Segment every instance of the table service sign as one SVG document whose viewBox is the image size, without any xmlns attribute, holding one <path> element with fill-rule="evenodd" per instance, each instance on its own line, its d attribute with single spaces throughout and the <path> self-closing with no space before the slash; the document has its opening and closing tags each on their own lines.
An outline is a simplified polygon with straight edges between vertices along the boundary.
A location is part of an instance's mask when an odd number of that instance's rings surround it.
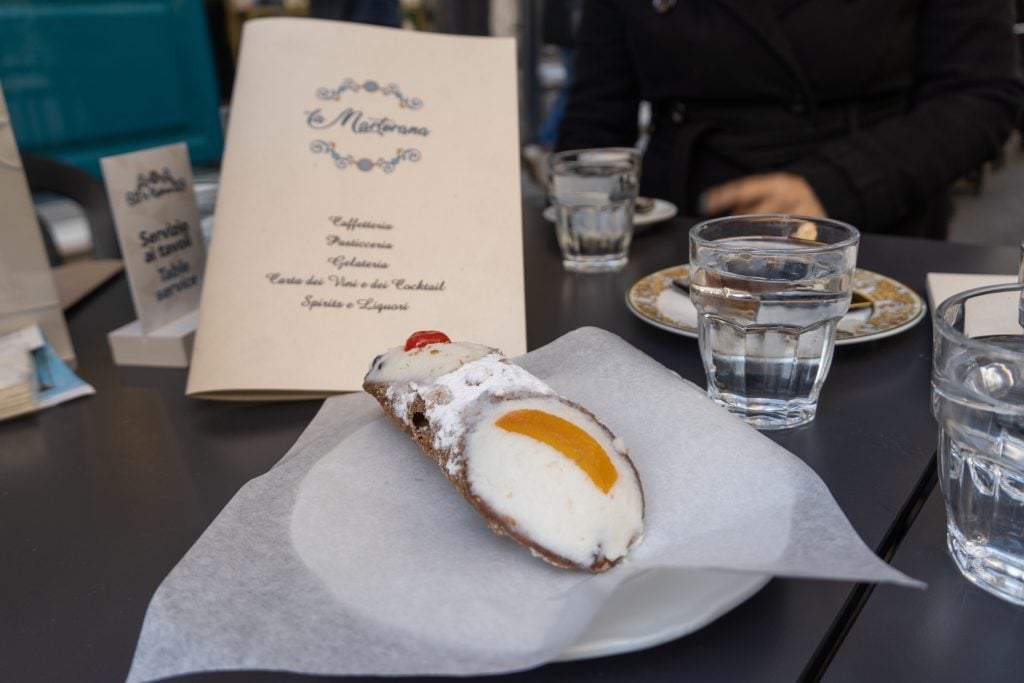
<svg viewBox="0 0 1024 683">
<path fill-rule="evenodd" d="M 976 288 L 954 295 L 939 305 L 933 318 L 934 340 L 932 383 L 933 394 L 932 409 L 939 426 L 938 477 L 947 513 L 947 547 L 960 572 L 975 585 L 1013 604 L 1024 605 L 1024 550 L 1021 546 L 1024 478 L 1024 333 L 1020 321 L 1020 304 L 1024 287 L 1022 282 Z"/>
<path fill-rule="evenodd" d="M 192 187 L 192 174 L 187 145 L 178 143 L 100 159 L 101 166 L 114 218 L 137 320 L 111 332 L 108 339 L 115 362 L 122 365 L 145 365 L 186 368 L 189 361 L 206 261 L 205 245 L 199 229 L 198 211 Z"/>
<path fill-rule="evenodd" d="M 57 294 L 26 177 L 24 172 L 3 94 L 0 87 L 0 213 L 0 227 L 3 243 L 0 252 L 0 334 L 14 331 L 38 323 L 55 350 L 65 361 L 74 362 L 74 351 Z"/>
<path fill-rule="evenodd" d="M 819 394 L 830 366 L 839 323 L 850 307 L 859 233 L 854 227 L 837 221 L 797 216 L 767 214 L 718 218 L 695 225 L 690 232 L 690 297 L 698 313 L 698 338 L 708 384 L 708 396 L 759 429 L 779 429 L 800 426 L 814 419 Z"/>
<path fill-rule="evenodd" d="M 187 393 L 206 398 L 296 398 L 360 389 L 366 359 L 418 329 L 443 329 L 454 336 L 481 340 L 515 354 L 526 350 L 514 41 L 509 39 L 442 35 L 312 19 L 271 18 L 245 23 L 218 195 L 214 228 Z"/>
<path fill-rule="evenodd" d="M 330 398 L 296 444 L 270 472 L 244 486 L 158 589 L 148 609 L 129 680 L 138 681 L 190 671 L 221 669 L 282 669 L 321 674 L 476 674 L 530 668 L 570 652 L 589 624 L 620 588 L 657 577 L 656 569 L 744 572 L 754 575 L 745 592 L 706 597 L 715 617 L 747 597 L 767 575 L 892 582 L 901 585 L 920 585 L 888 566 L 864 546 L 823 483 L 803 462 L 713 403 L 702 391 L 609 332 L 585 327 L 515 360 L 558 392 L 595 412 L 624 441 L 644 483 L 647 514 L 644 539 L 625 563 L 599 575 L 551 567 L 506 538 L 494 535 L 417 446 L 385 417 L 373 399 L 362 393 Z"/>
</svg>

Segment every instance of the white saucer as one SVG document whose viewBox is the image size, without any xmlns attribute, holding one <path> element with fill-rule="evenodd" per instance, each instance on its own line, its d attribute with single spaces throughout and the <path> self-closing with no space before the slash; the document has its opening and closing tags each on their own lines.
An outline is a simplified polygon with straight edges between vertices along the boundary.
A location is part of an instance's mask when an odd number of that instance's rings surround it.
<svg viewBox="0 0 1024 683">
<path fill-rule="evenodd" d="M 634 214 L 634 228 L 651 225 L 667 220 L 673 217 L 677 214 L 677 207 L 673 204 L 665 200 L 655 198 L 653 207 L 649 211 Z M 557 219 L 554 206 L 548 206 L 543 210 L 542 215 L 546 220 L 553 222 Z"/>
<path fill-rule="evenodd" d="M 665 568 L 649 571 L 631 578 L 621 585 L 606 603 L 576 644 L 561 654 L 555 661 L 567 661 L 612 655 L 656 646 L 696 631 L 743 602 L 763 587 L 771 577 L 767 575 L 738 572 L 674 569 Z"/>
</svg>

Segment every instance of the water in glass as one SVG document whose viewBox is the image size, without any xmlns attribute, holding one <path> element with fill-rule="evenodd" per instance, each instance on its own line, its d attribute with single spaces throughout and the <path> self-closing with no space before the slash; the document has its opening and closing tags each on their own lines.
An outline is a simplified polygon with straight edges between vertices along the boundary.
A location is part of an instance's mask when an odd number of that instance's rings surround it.
<svg viewBox="0 0 1024 683">
<path fill-rule="evenodd" d="M 572 193 L 558 196 L 554 203 L 556 214 L 556 235 L 563 254 L 566 269 L 582 271 L 616 269 L 625 265 L 631 240 L 634 202 L 630 196 L 617 201 L 605 193 Z"/>
<path fill-rule="evenodd" d="M 627 262 L 633 227 L 633 217 L 639 177 L 639 151 L 631 148 L 604 148 L 563 151 L 551 156 L 548 182 L 549 198 L 555 211 L 556 233 L 566 270 L 578 272 L 607 272 L 621 269 Z"/>
<path fill-rule="evenodd" d="M 818 397 L 831 362 L 835 329 L 850 304 L 853 267 L 849 253 L 844 250 L 785 255 L 785 251 L 806 248 L 810 243 L 798 239 L 757 237 L 722 240 L 723 246 L 743 246 L 752 250 L 738 255 L 724 251 L 711 254 L 692 277 L 691 296 L 701 314 L 700 341 L 711 399 L 740 414 L 757 428 L 783 428 L 809 422 L 815 415 Z"/>
<path fill-rule="evenodd" d="M 936 373 L 933 384 L 933 410 L 939 425 L 939 481 L 947 508 L 947 542 L 950 553 L 964 576 L 981 587 L 1015 604 L 1024 604 L 1024 373 L 1019 363 L 1007 363 L 1005 354 L 998 353 L 991 356 L 970 347 L 950 348 L 946 346 L 942 374 Z M 979 337 L 987 345 L 1004 349 L 1024 359 L 1024 337 L 1017 335 Z"/>
</svg>

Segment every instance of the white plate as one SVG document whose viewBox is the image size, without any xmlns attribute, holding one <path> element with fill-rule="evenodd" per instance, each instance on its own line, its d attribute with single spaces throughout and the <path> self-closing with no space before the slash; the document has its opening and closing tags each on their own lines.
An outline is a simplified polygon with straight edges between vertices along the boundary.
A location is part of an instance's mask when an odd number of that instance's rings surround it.
<svg viewBox="0 0 1024 683">
<path fill-rule="evenodd" d="M 634 228 L 650 225 L 667 220 L 673 217 L 677 214 L 677 207 L 673 204 L 665 200 L 655 198 L 654 205 L 648 212 L 634 214 Z M 557 219 L 554 206 L 548 206 L 543 210 L 542 215 L 546 220 L 553 222 Z"/>
<path fill-rule="evenodd" d="M 696 631 L 743 602 L 763 587 L 771 577 L 767 575 L 733 572 L 674 569 L 665 568 L 649 571 L 629 579 L 618 588 L 574 646 L 564 652 L 556 661 L 566 661 L 612 655 L 652 647 Z"/>
<path fill-rule="evenodd" d="M 841 345 L 865 342 L 895 335 L 912 327 L 925 317 L 926 308 L 922 299 L 914 290 L 889 277 L 858 268 L 854 276 L 854 289 L 872 303 L 869 308 L 850 312 L 841 320 L 837 331 L 836 344 Z M 687 294 L 679 291 L 671 285 L 673 278 L 689 276 L 689 264 L 684 264 L 664 269 L 646 276 L 633 285 L 626 297 L 629 310 L 646 322 L 662 329 L 685 336 L 697 338 L 697 314 Z"/>
</svg>

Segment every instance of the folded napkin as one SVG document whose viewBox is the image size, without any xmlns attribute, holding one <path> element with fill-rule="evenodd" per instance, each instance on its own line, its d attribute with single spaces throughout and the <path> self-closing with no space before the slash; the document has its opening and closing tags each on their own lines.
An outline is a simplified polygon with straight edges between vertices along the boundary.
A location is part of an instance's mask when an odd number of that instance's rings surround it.
<svg viewBox="0 0 1024 683">
<path fill-rule="evenodd" d="M 879 560 L 860 540 L 820 479 L 800 460 L 707 399 L 703 391 L 608 332 L 585 327 L 515 361 L 563 394 L 589 408 L 626 442 L 643 481 L 647 503 L 645 540 L 623 564 L 599 576 L 551 567 L 506 538 L 493 535 L 442 474 L 364 393 L 330 398 L 290 452 L 270 472 L 246 484 L 159 587 L 148 609 L 128 680 L 139 681 L 196 671 L 226 669 L 276 669 L 321 674 L 480 674 L 528 668 L 552 660 L 573 644 L 600 608 L 627 579 L 656 568 L 673 567 L 722 569 L 774 575 L 920 585 Z"/>
<path fill-rule="evenodd" d="M 952 296 L 971 289 L 1000 284 L 1011 284 L 1017 279 L 1012 275 L 973 274 L 929 272 L 926 276 L 926 284 L 930 308 L 934 312 L 938 305 Z"/>
<path fill-rule="evenodd" d="M 979 298 L 972 301 L 965 307 L 963 330 L 969 337 L 979 337 L 1008 334 L 1019 335 L 1024 322 L 1024 305 L 1019 294 L 1009 292 L 999 295 Z M 1012 275 L 941 273 L 928 273 L 926 279 L 929 301 L 933 314 L 939 305 L 947 299 L 962 292 L 976 288 L 1015 283 L 1018 279 Z"/>
</svg>

